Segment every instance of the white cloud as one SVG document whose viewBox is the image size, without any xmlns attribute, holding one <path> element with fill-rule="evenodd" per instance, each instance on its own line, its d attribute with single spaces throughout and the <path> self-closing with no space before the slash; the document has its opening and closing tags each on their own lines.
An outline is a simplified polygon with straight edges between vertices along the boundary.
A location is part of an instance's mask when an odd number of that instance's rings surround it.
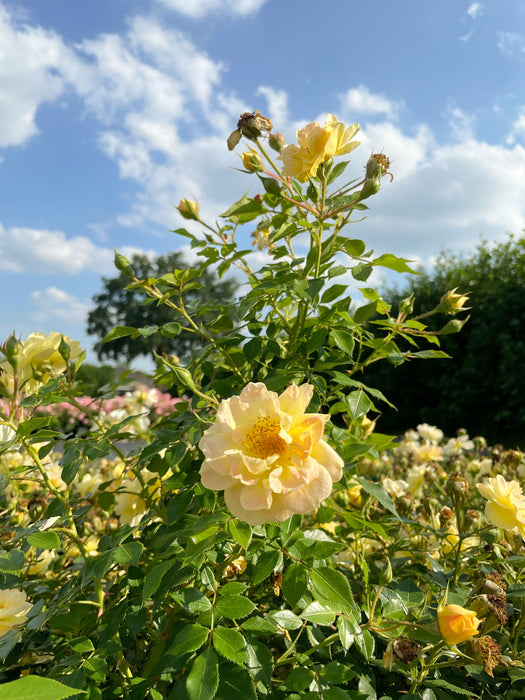
<svg viewBox="0 0 525 700">
<path fill-rule="evenodd" d="M 45 289 L 33 291 L 30 296 L 36 308 L 34 315 L 34 320 L 41 323 L 50 319 L 57 318 L 66 321 L 70 321 L 73 317 L 77 322 L 84 323 L 91 305 L 88 301 L 83 301 L 59 288 L 52 286 Z"/>
<path fill-rule="evenodd" d="M 94 245 L 88 238 L 81 236 L 67 238 L 63 232 L 14 227 L 6 230 L 0 224 L 0 269 L 7 272 L 18 273 L 30 271 L 41 274 L 58 273 L 70 275 L 75 275 L 86 270 L 99 273 L 106 273 L 113 271 L 113 251 L 108 248 L 102 248 Z"/>
<path fill-rule="evenodd" d="M 233 15 L 245 16 L 256 13 L 265 3 L 268 0 L 157 0 L 167 8 L 196 19 L 200 19 L 206 15 L 213 13 L 227 13 Z"/>
<path fill-rule="evenodd" d="M 287 124 L 289 119 L 288 112 L 288 94 L 283 90 L 277 90 L 271 87 L 265 86 L 260 86 L 256 91 L 255 95 L 261 95 L 266 99 L 268 106 L 268 115 L 263 111 L 264 115 L 269 117 L 275 126 L 283 125 L 279 128 L 283 128 Z"/>
<path fill-rule="evenodd" d="M 21 145 L 38 132 L 35 120 L 38 108 L 43 103 L 55 100 L 61 95 L 64 89 L 64 82 L 59 73 L 60 66 L 69 60 L 71 54 L 56 34 L 38 27 L 16 26 L 14 21 L 5 8 L 0 6 L 0 147 Z"/>
<path fill-rule="evenodd" d="M 467 113 L 449 101 L 444 111 L 444 116 L 447 120 L 450 127 L 453 138 L 459 141 L 473 138 L 475 119 L 473 115 Z"/>
<path fill-rule="evenodd" d="M 498 41 L 497 45 L 501 52 L 507 55 L 523 55 L 525 52 L 525 36 L 522 34 L 506 31 L 502 31 L 498 33 Z"/>
<path fill-rule="evenodd" d="M 525 139 L 525 106 L 522 106 L 519 111 L 517 117 L 513 123 L 511 131 L 506 140 L 508 144 L 512 145 L 516 140 L 516 138 Z"/>
<path fill-rule="evenodd" d="M 345 93 L 340 96 L 341 103 L 341 107 L 345 113 L 350 115 L 355 114 L 372 115 L 383 114 L 393 119 L 402 106 L 402 101 L 393 101 L 381 94 L 374 94 L 365 85 L 360 85 L 356 88 L 350 89 Z"/>
<path fill-rule="evenodd" d="M 478 2 L 474 2 L 470 4 L 467 10 L 467 14 L 474 20 L 483 15 L 484 13 L 484 7 L 482 3 Z"/>
</svg>

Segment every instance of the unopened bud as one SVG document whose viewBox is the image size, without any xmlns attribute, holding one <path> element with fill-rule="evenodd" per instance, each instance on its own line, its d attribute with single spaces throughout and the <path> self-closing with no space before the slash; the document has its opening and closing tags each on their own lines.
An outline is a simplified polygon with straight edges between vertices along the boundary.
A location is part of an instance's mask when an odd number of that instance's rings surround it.
<svg viewBox="0 0 525 700">
<path fill-rule="evenodd" d="M 455 517 L 453 512 L 451 508 L 445 506 L 443 507 L 442 507 L 439 513 L 440 522 L 442 526 L 447 523 Z"/>
<path fill-rule="evenodd" d="M 18 367 L 20 356 L 22 349 L 22 345 L 20 341 L 16 339 L 16 338 L 13 332 L 1 347 L 1 351 L 4 355 L 13 369 L 17 369 Z"/>
<path fill-rule="evenodd" d="M 466 317 L 468 318 L 462 320 L 458 319 L 453 319 L 448 322 L 442 329 L 437 332 L 438 335 L 444 335 L 458 333 L 469 319 L 471 317 Z"/>
<path fill-rule="evenodd" d="M 387 586 L 393 579 L 393 574 L 390 559 L 387 558 L 386 563 L 380 573 L 379 578 L 379 584 L 382 586 Z"/>
<path fill-rule="evenodd" d="M 200 209 L 198 203 L 188 199 L 181 198 L 179 204 L 176 208 L 185 220 L 198 220 L 198 216 Z"/>
<path fill-rule="evenodd" d="M 114 255 L 114 264 L 117 269 L 121 272 L 130 277 L 133 277 L 133 272 L 129 260 L 124 256 L 120 254 L 115 250 Z"/>
<path fill-rule="evenodd" d="M 243 164 L 245 168 L 248 172 L 259 172 L 264 170 L 263 162 L 260 155 L 252 149 L 249 150 L 242 153 L 241 157 Z"/>
<path fill-rule="evenodd" d="M 66 363 L 69 361 L 71 353 L 70 347 L 66 341 L 65 341 L 63 336 L 61 336 L 61 340 L 59 345 L 58 350 L 59 353 Z"/>
<path fill-rule="evenodd" d="M 457 472 L 453 472 L 455 473 L 450 474 L 445 486 L 447 493 L 453 497 L 462 496 L 468 497 L 469 493 L 469 486 L 467 481 L 462 475 Z"/>
<path fill-rule="evenodd" d="M 269 140 L 268 142 L 270 147 L 274 150 L 279 153 L 281 152 L 285 144 L 285 139 L 283 135 L 279 133 L 271 133 L 269 136 Z"/>
</svg>

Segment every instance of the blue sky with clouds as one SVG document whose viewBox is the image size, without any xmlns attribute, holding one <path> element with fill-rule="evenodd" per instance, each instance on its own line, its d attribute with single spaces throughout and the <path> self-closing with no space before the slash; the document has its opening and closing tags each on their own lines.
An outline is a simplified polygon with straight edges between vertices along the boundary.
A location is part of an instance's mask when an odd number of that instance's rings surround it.
<svg viewBox="0 0 525 700">
<path fill-rule="evenodd" d="M 13 331 L 25 338 L 30 331 L 61 331 L 89 346 L 84 324 L 91 297 L 101 289 L 101 275 L 113 276 L 113 250 L 159 254 L 184 246 L 170 231 L 182 224 L 173 207 L 182 196 L 199 199 L 203 213 L 213 219 L 249 187 L 256 193 L 256 180 L 237 173 L 238 157 L 227 150 L 225 141 L 242 111 L 260 109 L 291 142 L 298 127 L 331 112 L 347 123 L 360 121 L 362 145 L 352 156 L 358 172 L 373 149 L 389 155 L 395 179 L 374 198 L 369 216 L 351 235 L 364 238 L 378 253 L 389 252 L 430 264 L 443 247 L 467 253 L 484 237 L 491 241 L 501 240 L 508 231 L 520 233 L 525 224 L 525 3 L 509 0 L 422 2 L 418 0 L 322 0 L 26 0 L 0 3 L 0 287 L 5 303 L 0 318 L 0 339 Z"/>
</svg>

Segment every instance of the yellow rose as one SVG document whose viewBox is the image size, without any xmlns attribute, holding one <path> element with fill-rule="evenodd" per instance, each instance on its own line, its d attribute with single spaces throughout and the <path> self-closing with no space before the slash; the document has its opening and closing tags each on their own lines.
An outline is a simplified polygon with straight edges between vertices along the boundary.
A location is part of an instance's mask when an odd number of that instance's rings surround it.
<svg viewBox="0 0 525 700">
<path fill-rule="evenodd" d="M 52 331 L 47 337 L 44 333 L 33 333 L 22 343 L 18 361 L 17 375 L 19 384 L 25 393 L 35 393 L 40 386 L 52 378 L 60 375 L 66 370 L 67 364 L 59 349 L 62 341 L 69 346 L 69 359 L 74 360 L 81 354 L 81 347 L 79 341 L 72 341 L 69 337 Z M 0 363 L 0 368 L 6 372 L 5 386 L 13 384 L 9 380 L 13 373 L 13 368 L 6 359 Z"/>
<path fill-rule="evenodd" d="M 283 521 L 295 513 L 307 513 L 315 509 L 332 491 L 332 482 L 341 478 L 343 462 L 337 454 L 322 438 L 328 415 L 304 413 L 313 395 L 313 387 L 307 384 L 289 386 L 279 397 L 275 392 L 269 391 L 263 383 L 249 383 L 239 395 L 223 401 L 218 408 L 216 423 L 205 432 L 199 444 L 205 458 L 200 471 L 203 486 L 215 490 L 224 490 L 226 504 L 234 516 L 254 526 L 270 521 Z"/>
<path fill-rule="evenodd" d="M 453 645 L 458 644 L 478 634 L 478 628 L 482 621 L 477 618 L 475 611 L 469 610 L 454 604 L 449 604 L 438 610 L 437 616 L 439 629 L 443 638 L 448 644 Z"/>
<path fill-rule="evenodd" d="M 347 127 L 333 115 L 329 114 L 324 128 L 317 122 L 311 122 L 297 132 L 298 145 L 291 144 L 283 149 L 280 158 L 284 164 L 281 175 L 294 177 L 301 182 L 306 182 L 309 178 L 314 177 L 320 164 L 325 162 L 334 157 L 348 153 L 358 146 L 359 142 L 350 142 L 359 129 L 359 124 L 353 124 Z"/>
<path fill-rule="evenodd" d="M 0 637 L 12 630 L 16 630 L 22 626 L 28 619 L 28 613 L 33 606 L 27 600 L 26 594 L 22 591 L 17 589 L 5 589 L 0 591 Z"/>
<path fill-rule="evenodd" d="M 485 508 L 485 517 L 495 526 L 510 530 L 518 530 L 525 539 L 525 501 L 520 484 L 515 480 L 507 481 L 501 474 L 477 485 L 480 495 L 489 500 Z"/>
</svg>

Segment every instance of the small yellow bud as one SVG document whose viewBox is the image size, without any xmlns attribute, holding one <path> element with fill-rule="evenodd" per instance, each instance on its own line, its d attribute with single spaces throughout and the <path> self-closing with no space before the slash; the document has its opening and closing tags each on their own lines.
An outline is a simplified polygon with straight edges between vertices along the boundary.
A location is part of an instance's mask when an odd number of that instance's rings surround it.
<svg viewBox="0 0 525 700">
<path fill-rule="evenodd" d="M 280 154 L 285 144 L 285 139 L 283 135 L 279 133 L 271 133 L 269 136 L 269 146 L 274 150 Z"/>
<path fill-rule="evenodd" d="M 263 162 L 260 155 L 252 149 L 249 150 L 242 153 L 241 157 L 243 164 L 245 168 L 248 172 L 258 172 L 264 170 Z"/>
<path fill-rule="evenodd" d="M 468 294 L 455 293 L 457 288 L 454 289 L 449 291 L 441 297 L 440 303 L 438 306 L 438 311 L 446 312 L 452 314 L 458 313 L 460 311 L 469 309 L 471 307 L 465 307 L 465 304 L 468 300 Z"/>
<path fill-rule="evenodd" d="M 177 209 L 184 219 L 189 220 L 198 220 L 198 217 L 200 209 L 198 203 L 188 199 L 182 198 L 179 203 Z"/>
</svg>

